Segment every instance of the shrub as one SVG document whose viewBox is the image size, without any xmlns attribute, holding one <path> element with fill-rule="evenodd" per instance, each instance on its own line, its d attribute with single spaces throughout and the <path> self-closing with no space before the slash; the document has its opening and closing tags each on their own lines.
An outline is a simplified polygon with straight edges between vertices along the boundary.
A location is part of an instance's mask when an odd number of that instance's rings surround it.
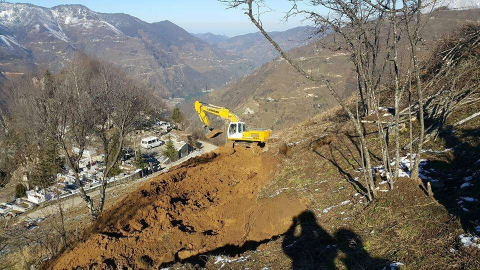
<svg viewBox="0 0 480 270">
<path fill-rule="evenodd" d="M 15 189 L 15 196 L 18 198 L 25 197 L 26 195 L 27 188 L 22 184 L 18 184 Z"/>
</svg>

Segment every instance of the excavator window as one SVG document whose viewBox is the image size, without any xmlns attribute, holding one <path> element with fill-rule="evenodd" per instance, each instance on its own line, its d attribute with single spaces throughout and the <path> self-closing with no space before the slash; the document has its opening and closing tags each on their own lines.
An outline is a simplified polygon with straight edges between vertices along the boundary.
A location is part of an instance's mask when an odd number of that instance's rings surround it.
<svg viewBox="0 0 480 270">
<path fill-rule="evenodd" d="M 236 132 L 236 127 L 237 125 L 232 123 L 230 126 L 229 130 L 229 134 L 235 134 Z"/>
<path fill-rule="evenodd" d="M 241 133 L 245 130 L 243 130 L 243 125 L 242 124 L 238 124 L 238 132 Z"/>
</svg>

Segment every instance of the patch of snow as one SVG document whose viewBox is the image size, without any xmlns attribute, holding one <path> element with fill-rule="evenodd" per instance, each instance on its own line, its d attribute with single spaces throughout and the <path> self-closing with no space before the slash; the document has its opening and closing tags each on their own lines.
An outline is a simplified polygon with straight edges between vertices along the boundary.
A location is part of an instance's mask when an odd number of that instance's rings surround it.
<svg viewBox="0 0 480 270">
<path fill-rule="evenodd" d="M 226 265 L 232 263 L 243 262 L 247 260 L 250 256 L 249 254 L 249 256 L 237 258 L 238 259 L 232 259 L 228 257 L 224 256 L 217 256 L 214 263 L 215 265 L 221 263 L 220 269 L 221 268 L 222 268 Z"/>
<path fill-rule="evenodd" d="M 398 175 L 400 177 L 408 177 L 406 178 L 410 177 L 410 174 L 400 169 L 399 168 Z"/>
<path fill-rule="evenodd" d="M 471 9 L 480 8 L 480 2 L 477 0 L 439 0 L 439 1 L 435 3 L 435 7 L 446 6 L 450 9 L 460 10 Z"/>
<path fill-rule="evenodd" d="M 272 198 L 277 196 L 284 191 L 290 189 L 288 188 L 281 188 L 278 190 L 270 196 L 268 197 Z"/>
<path fill-rule="evenodd" d="M 352 202 L 349 200 L 347 200 L 340 203 L 341 204 L 331 206 L 326 208 L 321 212 L 326 213 L 327 213 L 334 208 L 344 205 L 349 204 Z"/>
<path fill-rule="evenodd" d="M 480 233 L 480 226 L 478 226 L 474 229 L 479 233 Z"/>
<path fill-rule="evenodd" d="M 6 35 L 8 36 L 3 36 L 7 39 L 12 43 L 17 46 L 25 50 L 27 49 L 24 46 L 20 45 L 20 44 L 14 37 L 10 36 Z"/>
<path fill-rule="evenodd" d="M 469 202 L 476 202 L 477 200 L 477 199 L 470 197 L 459 197 L 463 200 Z"/>
<path fill-rule="evenodd" d="M 243 114 L 245 115 L 254 114 L 255 112 L 251 109 L 247 107 L 244 112 Z"/>
<path fill-rule="evenodd" d="M 464 234 L 460 234 L 462 235 L 459 235 L 460 242 L 461 242 L 463 246 L 468 247 L 475 247 L 480 248 L 480 238 L 475 236 Z"/>
<path fill-rule="evenodd" d="M 472 180 L 474 178 L 471 176 L 467 176 L 469 177 L 464 177 L 463 180 L 467 182 Z"/>
<path fill-rule="evenodd" d="M 11 45 L 9 41 L 8 41 L 4 35 L 0 35 L 0 39 L 5 43 L 10 50 L 14 50 L 13 46 Z"/>
<path fill-rule="evenodd" d="M 321 212 L 326 213 L 327 213 L 334 208 L 338 206 L 336 205 L 332 206 L 331 206 L 327 208 L 326 208 Z"/>
<path fill-rule="evenodd" d="M 340 205 L 345 205 L 351 203 L 351 201 L 349 200 L 347 200 L 342 202 L 341 201 Z"/>
<path fill-rule="evenodd" d="M 472 186 L 472 184 L 468 182 L 464 183 L 459 187 L 462 189 Z"/>
<path fill-rule="evenodd" d="M 404 265 L 403 263 L 397 262 L 393 262 L 387 267 L 382 268 L 385 270 L 391 269 L 389 270 L 395 270 L 399 268 L 399 267 Z"/>
<path fill-rule="evenodd" d="M 122 32 L 117 28 L 111 24 L 105 21 L 102 21 L 102 23 L 103 23 L 109 27 L 110 27 L 112 31 L 113 31 L 118 35 L 124 35 L 123 32 Z"/>
<path fill-rule="evenodd" d="M 44 27 L 48 29 L 51 34 L 57 38 L 68 43 L 70 43 L 70 40 L 68 38 L 63 32 L 57 31 L 52 28 L 48 25 L 47 24 L 43 24 Z"/>
</svg>

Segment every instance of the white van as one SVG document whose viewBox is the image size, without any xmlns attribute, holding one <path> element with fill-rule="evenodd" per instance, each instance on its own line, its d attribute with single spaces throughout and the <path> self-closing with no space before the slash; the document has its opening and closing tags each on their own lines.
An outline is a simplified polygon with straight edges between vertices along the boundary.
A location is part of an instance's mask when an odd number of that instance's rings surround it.
<svg viewBox="0 0 480 270">
<path fill-rule="evenodd" d="M 160 146 L 164 144 L 164 142 L 157 137 L 152 136 L 152 137 L 143 138 L 141 141 L 141 147 L 148 149 L 154 148 Z"/>
</svg>

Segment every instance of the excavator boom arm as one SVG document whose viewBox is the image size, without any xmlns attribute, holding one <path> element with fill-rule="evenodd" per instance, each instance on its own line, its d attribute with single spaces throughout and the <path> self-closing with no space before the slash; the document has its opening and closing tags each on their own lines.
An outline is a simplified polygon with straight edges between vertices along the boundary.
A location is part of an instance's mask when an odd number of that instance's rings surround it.
<svg viewBox="0 0 480 270">
<path fill-rule="evenodd" d="M 195 110 L 196 110 L 198 114 L 200 119 L 204 125 L 210 127 L 210 122 L 207 115 L 207 112 L 228 120 L 232 122 L 238 122 L 238 117 L 227 109 L 226 108 L 213 105 L 197 101 L 195 103 Z"/>
<path fill-rule="evenodd" d="M 236 115 L 231 112 L 226 108 L 213 105 L 197 101 L 195 103 L 195 109 L 197 112 L 201 121 L 211 131 L 205 136 L 208 138 L 213 138 L 224 132 L 221 130 L 216 130 L 210 127 L 210 122 L 208 118 L 207 113 L 213 114 L 230 121 L 229 126 L 232 127 L 232 131 L 228 130 L 228 140 L 248 142 L 254 142 L 265 143 L 270 135 L 271 131 L 267 130 L 253 130 L 247 131 L 245 127 L 245 123 L 241 123 Z"/>
</svg>

